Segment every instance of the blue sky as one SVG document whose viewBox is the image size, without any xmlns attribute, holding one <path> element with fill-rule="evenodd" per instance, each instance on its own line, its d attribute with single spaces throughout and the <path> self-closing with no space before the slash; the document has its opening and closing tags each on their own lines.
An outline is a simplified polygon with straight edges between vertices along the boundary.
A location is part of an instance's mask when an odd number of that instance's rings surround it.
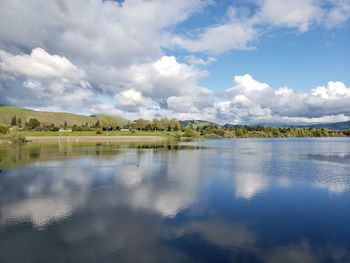
<svg viewBox="0 0 350 263">
<path fill-rule="evenodd" d="M 210 74 L 207 78 L 202 78 L 200 84 L 219 90 L 232 86 L 232 74 L 237 75 L 248 73 L 252 74 L 256 79 L 267 80 L 274 87 L 279 87 L 286 86 L 303 91 L 307 91 L 312 87 L 322 86 L 330 80 L 336 80 L 341 81 L 349 86 L 350 82 L 350 28 L 348 24 L 346 26 L 332 30 L 318 28 L 310 32 L 301 34 L 294 30 L 281 30 L 269 34 L 261 38 L 254 51 L 232 51 L 220 56 L 217 61 L 208 67 Z"/>
<path fill-rule="evenodd" d="M 321 86 L 330 80 L 336 80 L 341 81 L 349 85 L 350 81 L 350 23 L 346 23 L 333 28 L 325 28 L 321 26 L 313 26 L 308 32 L 300 33 L 297 28 L 264 28 L 262 35 L 254 44 L 254 50 L 245 51 L 239 50 L 231 50 L 216 57 L 217 61 L 208 66 L 209 76 L 200 80 L 200 85 L 219 91 L 232 86 L 233 75 L 241 75 L 247 73 L 254 75 L 257 79 L 266 80 L 274 87 L 288 86 L 299 90 L 306 91 L 313 87 Z M 235 1 L 224 1 L 217 1 L 202 12 L 193 16 L 176 27 L 175 31 L 185 32 L 202 28 L 225 21 L 225 14 L 231 6 L 246 8 L 250 13 L 257 8 L 253 1 Z M 184 56 L 186 52 L 175 53 Z M 168 54 L 174 54 L 172 50 Z"/>
<path fill-rule="evenodd" d="M 182 0 L 175 1 L 155 0 L 128 0 L 124 1 L 78 0 L 74 1 L 14 0 L 0 2 L 0 103 L 42 110 L 73 112 L 83 114 L 107 113 L 124 117 L 129 119 L 163 117 L 185 119 L 204 119 L 221 123 L 311 123 L 345 121 L 350 120 L 350 69 L 350 0 L 252 0 L 248 1 Z"/>
</svg>

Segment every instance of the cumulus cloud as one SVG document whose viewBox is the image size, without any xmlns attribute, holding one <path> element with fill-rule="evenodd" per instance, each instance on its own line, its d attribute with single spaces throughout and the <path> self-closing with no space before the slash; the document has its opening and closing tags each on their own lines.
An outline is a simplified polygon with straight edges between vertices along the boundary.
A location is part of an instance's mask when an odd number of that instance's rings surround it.
<svg viewBox="0 0 350 263">
<path fill-rule="evenodd" d="M 164 56 L 154 62 L 142 64 L 134 64 L 128 69 L 124 71 L 126 77 L 122 86 L 123 91 L 119 92 L 115 97 L 117 103 L 116 107 L 121 110 L 126 110 L 134 112 L 139 112 L 147 110 L 155 111 L 155 114 L 163 113 L 167 116 L 172 116 L 177 113 L 189 114 L 194 113 L 199 113 L 206 108 L 213 108 L 214 99 L 213 98 L 213 92 L 206 88 L 198 86 L 198 79 L 207 74 L 206 71 L 199 70 L 187 64 L 178 62 L 174 56 Z"/>
<path fill-rule="evenodd" d="M 282 26 L 298 28 L 299 32 L 303 32 L 307 31 L 310 25 L 320 20 L 322 15 L 322 9 L 316 1 L 310 0 L 298 0 L 292 1 L 284 0 L 280 1 L 276 0 L 261 0 L 261 10 L 257 15 L 257 19 L 264 22 L 277 26 Z"/>
<path fill-rule="evenodd" d="M 99 102 L 95 92 L 90 84 L 86 79 L 85 71 L 75 65 L 65 57 L 50 54 L 41 48 L 37 48 L 32 50 L 30 54 L 13 54 L 0 50 L 0 68 L 3 72 L 0 81 L 6 83 L 6 85 L 1 85 L 0 89 L 5 96 L 8 103 L 19 105 L 26 105 L 33 108 L 44 109 L 56 111 L 80 111 L 90 104 L 98 104 Z"/>
<path fill-rule="evenodd" d="M 184 20 L 207 4 L 206 1 L 195 0 L 191 1 L 183 0 L 168 2 L 161 0 L 148 1 L 138 0 L 131 0 L 118 4 L 113 1 L 92 0 L 88 1 L 81 0 L 73 1 L 49 1 L 35 0 L 30 2 L 22 0 L 0 2 L 0 31 L 1 45 L 9 49 L 23 46 L 27 49 L 32 49 L 39 45 L 47 50 L 66 54 L 78 61 L 90 62 L 114 65 L 117 60 L 120 66 L 137 61 L 143 61 L 157 57 L 162 53 L 160 47 L 160 36 L 163 29 Z M 40 9 L 40 15 L 37 14 Z"/>
<path fill-rule="evenodd" d="M 171 95 L 178 95 L 177 89 L 186 85 L 191 77 L 186 74 L 191 70 L 182 70 L 187 66 L 178 64 L 173 56 L 164 57 L 161 44 L 163 32 L 174 25 L 185 20 L 193 14 L 201 10 L 209 1 L 194 0 L 190 1 L 185 0 L 175 1 L 170 3 L 162 0 L 147 1 L 139 0 L 131 0 L 118 3 L 111 1 L 92 0 L 87 2 L 82 0 L 74 1 L 52 1 L 48 3 L 41 0 L 27 1 L 17 0 L 0 3 L 0 38 L 2 81 L 0 86 L 5 95 L 0 101 L 30 107 L 39 106 L 40 100 L 34 99 L 36 94 L 19 99 L 17 93 L 11 91 L 10 85 L 17 90 L 22 90 L 23 94 L 29 92 L 23 84 L 29 79 L 32 84 L 39 79 L 46 79 L 43 86 L 54 86 L 58 89 L 57 83 L 49 83 L 49 79 L 56 78 L 53 82 L 57 82 L 58 78 L 63 79 L 68 78 L 70 83 L 74 77 L 77 83 L 82 78 L 90 84 L 92 97 L 106 96 L 112 98 L 123 91 L 133 89 L 161 104 L 162 108 L 166 107 L 166 98 Z M 109 107 L 98 102 L 97 108 L 113 112 L 114 105 L 109 102 Z M 17 79 L 11 82 L 7 80 L 9 74 Z M 84 105 L 85 110 L 90 111 L 90 106 Z M 33 98 L 32 103 L 28 103 L 29 97 Z M 80 91 L 80 86 L 76 84 L 76 89 Z M 41 104 L 41 109 L 48 106 Z M 67 106 L 58 105 L 59 109 Z M 66 111 L 73 110 L 70 106 Z"/>
<path fill-rule="evenodd" d="M 216 103 L 218 118 L 239 123 L 243 122 L 247 123 L 256 122 L 254 123 L 264 122 L 291 122 L 295 123 L 312 122 L 325 122 L 339 120 L 348 120 L 350 112 L 348 108 L 350 101 L 350 87 L 346 87 L 344 83 L 331 81 L 325 86 L 317 87 L 306 93 L 302 92 L 298 92 L 292 89 L 285 87 L 275 89 L 264 83 L 254 80 L 250 74 L 234 77 L 234 87 L 226 90 L 223 96 L 227 99 Z"/>
<path fill-rule="evenodd" d="M 57 78 L 72 80 L 79 80 L 83 78 L 85 74 L 84 71 L 78 68 L 70 62 L 67 58 L 56 55 L 51 55 L 44 50 L 40 48 L 36 48 L 32 50 L 30 55 L 23 54 L 15 55 L 2 50 L 0 50 L 0 68 L 5 71 L 30 77 L 42 79 Z"/>
<path fill-rule="evenodd" d="M 133 89 L 129 89 L 131 90 L 126 90 L 119 93 L 115 96 L 115 99 L 117 103 L 118 108 L 123 109 L 129 111 L 138 111 L 140 106 L 141 107 L 146 107 L 146 106 L 151 104 L 152 100 L 148 98 L 143 97 L 142 93 Z"/>
<path fill-rule="evenodd" d="M 198 112 L 206 108 L 212 107 L 214 102 L 213 96 L 213 92 L 205 88 L 198 87 L 187 90 L 185 95 L 179 96 L 170 96 L 167 100 L 168 108 L 176 112 Z"/>
</svg>

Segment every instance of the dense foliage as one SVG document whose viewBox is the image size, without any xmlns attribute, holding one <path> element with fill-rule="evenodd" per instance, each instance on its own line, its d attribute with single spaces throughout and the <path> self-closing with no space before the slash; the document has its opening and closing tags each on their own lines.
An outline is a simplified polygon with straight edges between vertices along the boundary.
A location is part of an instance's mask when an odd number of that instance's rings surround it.
<svg viewBox="0 0 350 263">
<path fill-rule="evenodd" d="M 335 137 L 350 136 L 350 130 L 346 131 L 332 131 L 325 128 L 304 128 L 282 127 L 260 126 L 237 126 L 229 128 L 220 127 L 216 126 L 205 126 L 199 130 L 200 134 L 205 137 L 213 137 L 236 138 L 234 137 L 243 138 L 247 138 L 251 137 L 256 138 L 269 138 L 300 137 Z"/>
<path fill-rule="evenodd" d="M 0 134 L 6 134 L 9 130 L 10 129 L 6 126 L 0 124 Z"/>
<path fill-rule="evenodd" d="M 202 136 L 208 138 L 267 138 L 300 137 L 335 137 L 350 136 L 350 130 L 344 131 L 337 131 L 329 130 L 326 128 L 303 128 L 283 127 L 261 126 L 240 126 L 240 125 L 228 127 L 224 127 L 216 125 L 205 125 L 201 127 L 194 128 L 191 124 L 185 127 L 181 127 L 178 121 L 175 119 L 170 120 L 166 119 L 155 119 L 151 122 L 148 122 L 142 119 L 139 119 L 129 126 L 141 130 L 157 130 L 166 131 L 183 130 L 183 137 L 193 137 Z"/>
<path fill-rule="evenodd" d="M 207 138 L 264 138 L 303 137 L 333 137 L 350 136 L 350 130 L 344 131 L 336 131 L 325 128 L 307 128 L 285 127 L 259 126 L 255 126 L 229 125 L 221 126 L 213 124 L 198 126 L 194 127 L 192 123 L 182 126 L 176 118 L 170 119 L 165 118 L 149 120 L 139 119 L 129 122 L 124 125 L 112 125 L 111 123 L 98 120 L 92 124 L 87 123 L 68 125 L 66 121 L 62 124 L 58 126 L 53 123 L 49 124 L 42 124 L 35 118 L 31 118 L 22 125 L 22 120 L 13 116 L 11 120 L 11 127 L 0 126 L 0 133 L 7 134 L 9 130 L 15 128 L 19 130 L 34 131 L 52 131 L 57 132 L 62 129 L 65 130 L 70 130 L 74 132 L 86 132 L 91 131 L 101 135 L 103 131 L 128 131 L 133 132 L 137 131 L 173 133 L 174 137 L 197 137 L 199 136 Z"/>
</svg>

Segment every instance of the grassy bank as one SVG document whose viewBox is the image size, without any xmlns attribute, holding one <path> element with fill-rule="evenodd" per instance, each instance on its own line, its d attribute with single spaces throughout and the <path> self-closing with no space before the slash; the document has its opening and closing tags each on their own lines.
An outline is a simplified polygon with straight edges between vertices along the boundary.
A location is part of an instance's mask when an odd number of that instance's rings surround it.
<svg viewBox="0 0 350 263">
<path fill-rule="evenodd" d="M 75 136 L 157 136 L 171 138 L 177 138 L 181 137 L 183 133 L 180 131 L 125 131 L 101 131 L 101 133 L 97 134 L 96 131 L 83 131 L 63 132 L 41 131 L 23 131 L 19 132 L 25 137 L 46 136 L 70 136 L 68 137 Z"/>
<path fill-rule="evenodd" d="M 253 127 L 246 127 L 235 129 L 227 129 L 211 127 L 205 127 L 198 131 L 195 130 L 187 126 L 183 131 L 147 131 L 143 130 L 121 131 L 77 131 L 69 132 L 47 131 L 11 131 L 0 136 L 0 142 L 19 143 L 23 143 L 27 139 L 30 141 L 48 141 L 57 140 L 57 138 L 65 138 L 69 141 L 70 140 L 99 141 L 124 141 L 128 140 L 133 141 L 137 140 L 144 141 L 162 139 L 177 139 L 185 137 L 196 138 L 278 138 L 301 137 L 344 137 L 350 135 L 350 131 L 329 131 L 326 129 L 298 129 L 284 128 L 262 127 L 258 130 Z"/>
</svg>

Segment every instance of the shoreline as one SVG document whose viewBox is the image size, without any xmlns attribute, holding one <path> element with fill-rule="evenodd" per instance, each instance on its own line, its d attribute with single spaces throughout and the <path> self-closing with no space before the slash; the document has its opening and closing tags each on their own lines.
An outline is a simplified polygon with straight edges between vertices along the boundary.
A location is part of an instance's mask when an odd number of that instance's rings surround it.
<svg viewBox="0 0 350 263">
<path fill-rule="evenodd" d="M 27 136 L 26 139 L 29 142 L 54 142 L 58 141 L 61 142 L 106 142 L 110 141 L 117 142 L 150 142 L 166 140 L 166 138 L 165 137 L 157 136 Z"/>
</svg>

